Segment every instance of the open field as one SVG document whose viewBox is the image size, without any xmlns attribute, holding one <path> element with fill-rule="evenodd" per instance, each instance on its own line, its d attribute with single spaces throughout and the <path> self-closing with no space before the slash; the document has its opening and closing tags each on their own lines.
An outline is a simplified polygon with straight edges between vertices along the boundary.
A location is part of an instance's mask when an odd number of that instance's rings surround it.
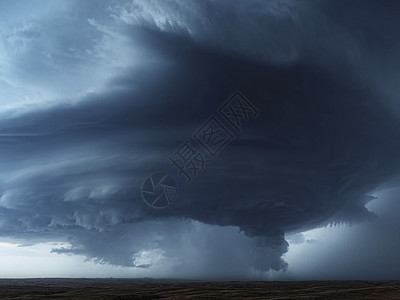
<svg viewBox="0 0 400 300">
<path fill-rule="evenodd" d="M 75 299 L 79 298 L 92 299 L 245 299 L 369 299 L 400 299 L 400 281 L 338 281 L 256 282 L 221 282 L 187 281 L 157 280 L 149 279 L 0 279 L 0 299 Z"/>
</svg>

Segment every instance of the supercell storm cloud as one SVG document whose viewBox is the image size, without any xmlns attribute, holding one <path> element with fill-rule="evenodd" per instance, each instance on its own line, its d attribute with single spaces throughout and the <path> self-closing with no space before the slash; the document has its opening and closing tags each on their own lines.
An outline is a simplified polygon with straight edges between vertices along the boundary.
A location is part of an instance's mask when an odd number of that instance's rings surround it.
<svg viewBox="0 0 400 300">
<path fill-rule="evenodd" d="M 3 240 L 29 244 L 57 241 L 68 245 L 52 249 L 53 253 L 79 255 L 100 263 L 149 270 L 167 277 L 251 277 L 271 270 L 283 273 L 289 267 L 283 256 L 290 247 L 285 237 L 330 224 L 339 225 L 373 221 L 381 217 L 365 207 L 370 202 L 379 203 L 379 190 L 397 187 L 400 173 L 400 132 L 399 79 L 400 3 L 395 1 L 177 1 L 60 1 L 19 1 L 0 4 L 0 231 Z M 247 121 L 226 147 L 188 185 L 168 158 L 236 91 L 240 91 L 258 109 L 258 116 Z M 178 190 L 175 202 L 163 209 L 152 209 L 142 200 L 141 189 L 145 178 L 154 171 L 166 172 L 175 179 Z M 388 226 L 394 233 L 371 243 L 389 243 L 392 249 L 399 249 L 397 223 Z M 382 273 L 382 278 L 399 276 L 399 272 Z"/>
</svg>

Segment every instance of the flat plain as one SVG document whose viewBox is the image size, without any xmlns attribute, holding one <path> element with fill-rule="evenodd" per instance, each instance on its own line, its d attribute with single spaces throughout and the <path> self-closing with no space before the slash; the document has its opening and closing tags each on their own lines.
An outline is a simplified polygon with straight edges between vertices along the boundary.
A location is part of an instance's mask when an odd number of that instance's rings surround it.
<svg viewBox="0 0 400 300">
<path fill-rule="evenodd" d="M 65 279 L 46 278 L 48 279 L 0 279 L 0 299 L 400 299 L 400 281 L 226 281 L 218 282 L 174 280 L 139 279 Z"/>
</svg>

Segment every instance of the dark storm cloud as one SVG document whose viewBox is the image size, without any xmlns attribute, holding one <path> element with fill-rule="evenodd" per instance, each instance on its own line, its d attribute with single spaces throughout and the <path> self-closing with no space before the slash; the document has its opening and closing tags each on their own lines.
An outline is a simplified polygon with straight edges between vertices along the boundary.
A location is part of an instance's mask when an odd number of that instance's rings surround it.
<svg viewBox="0 0 400 300">
<path fill-rule="evenodd" d="M 99 90 L 89 94 L 74 104 L 56 104 L 0 120 L 1 158 L 1 229 L 4 236 L 28 236 L 35 241 L 49 237 L 69 237 L 73 248 L 53 250 L 59 253 L 82 254 L 98 262 L 149 268 L 147 261 L 139 259 L 143 249 L 162 250 L 166 258 L 181 259 L 181 268 L 195 267 L 203 276 L 237 274 L 249 266 L 261 271 L 286 269 L 286 264 L 281 257 L 288 249 L 283 234 L 312 228 L 329 223 L 360 221 L 373 216 L 365 207 L 373 190 L 398 175 L 400 163 L 398 155 L 400 149 L 398 115 L 392 99 L 396 78 L 385 81 L 386 76 L 398 70 L 389 60 L 397 55 L 375 45 L 375 39 L 388 44 L 398 32 L 398 21 L 380 23 L 390 11 L 372 2 L 350 1 L 344 14 L 335 2 L 221 1 L 164 1 L 109 5 L 114 24 L 100 12 L 89 22 L 108 36 L 122 34 L 125 48 L 139 45 L 147 55 L 141 64 L 122 69 Z M 140 187 L 146 176 L 155 171 L 165 171 L 178 177 L 176 170 L 169 166 L 168 158 L 221 104 L 234 90 L 240 90 L 255 104 L 260 113 L 259 117 L 243 125 L 243 132 L 189 185 L 178 179 L 179 195 L 173 205 L 163 210 L 152 210 L 140 199 Z M 85 3 L 81 8 L 85 18 L 92 18 L 85 13 L 104 9 L 99 5 Z M 214 244 L 196 241 L 193 236 L 201 238 L 214 237 Z M 224 254 L 236 247 L 237 252 L 223 260 Z M 226 244 L 218 242 L 224 235 L 228 235 Z M 370 17 L 372 7 L 380 12 Z M 238 227 L 247 237 L 232 230 Z M 201 257 L 203 262 L 190 262 Z M 203 253 L 196 254 L 195 246 Z"/>
</svg>

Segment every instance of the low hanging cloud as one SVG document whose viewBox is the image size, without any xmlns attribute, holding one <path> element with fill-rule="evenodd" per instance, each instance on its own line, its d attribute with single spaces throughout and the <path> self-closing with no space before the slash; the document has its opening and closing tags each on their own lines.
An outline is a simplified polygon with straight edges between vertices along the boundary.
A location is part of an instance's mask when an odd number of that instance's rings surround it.
<svg viewBox="0 0 400 300">
<path fill-rule="evenodd" d="M 376 217 L 364 207 L 372 199 L 371 194 L 382 185 L 395 180 L 399 173 L 400 128 L 397 107 L 393 97 L 397 79 L 397 62 L 392 62 L 398 45 L 393 43 L 393 50 L 374 45 L 378 38 L 384 45 L 397 36 L 398 21 L 383 22 L 379 14 L 369 15 L 372 7 L 383 15 L 392 13 L 372 1 L 350 1 L 344 14 L 334 2 L 254 1 L 184 1 L 82 2 L 72 1 L 51 10 L 54 15 L 42 15 L 34 22 L 28 18 L 18 27 L 10 22 L 3 24 L 1 45 L 8 49 L 3 59 L 29 59 L 33 53 L 45 55 L 25 69 L 13 63 L 1 78 L 8 76 L 24 88 L 28 97 L 36 97 L 35 104 L 24 102 L 1 112 L 0 129 L 0 192 L 0 233 L 6 238 L 21 238 L 34 241 L 53 240 L 69 241 L 71 247 L 52 250 L 57 253 L 81 255 L 100 263 L 149 269 L 158 268 L 168 276 L 233 277 L 253 277 L 258 272 L 286 270 L 287 264 L 281 257 L 288 249 L 285 233 L 298 232 L 329 224 L 359 222 Z M 236 90 L 240 90 L 259 109 L 259 116 L 244 124 L 241 133 L 188 185 L 167 159 Z M 153 171 L 164 171 L 176 177 L 178 185 L 178 198 L 165 210 L 153 210 L 142 201 L 140 191 L 143 180 Z M 23 53 L 6 43 L 23 44 Z M 59 26 L 66 35 L 56 33 L 53 26 Z M 45 100 L 39 97 L 36 90 L 46 94 Z M 352 18 L 355 11 L 360 15 L 358 21 Z M 64 99 L 64 89 L 72 92 Z M 2 80 L 12 89 L 11 81 Z"/>
</svg>

